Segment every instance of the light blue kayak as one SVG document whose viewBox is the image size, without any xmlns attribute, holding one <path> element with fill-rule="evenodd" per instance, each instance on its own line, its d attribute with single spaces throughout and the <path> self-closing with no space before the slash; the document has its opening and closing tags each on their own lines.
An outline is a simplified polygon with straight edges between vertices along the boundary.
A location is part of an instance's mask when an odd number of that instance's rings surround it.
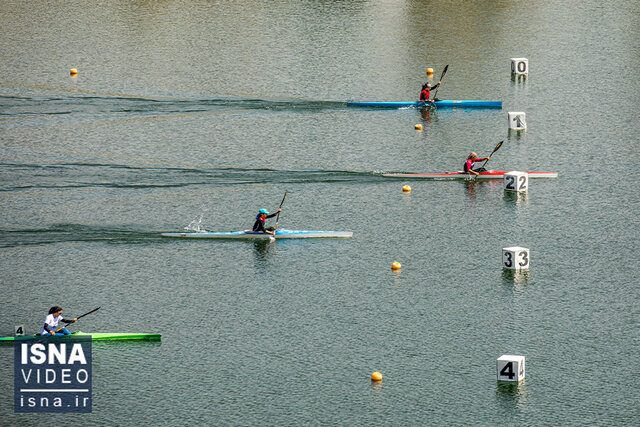
<svg viewBox="0 0 640 427">
<path fill-rule="evenodd" d="M 347 106 L 370 107 L 395 108 L 415 107 L 418 108 L 431 107 L 435 106 L 437 108 L 452 108 L 456 107 L 465 108 L 502 108 L 502 101 L 466 100 L 440 100 L 442 101 L 426 102 L 422 101 L 414 102 L 347 102 Z"/>
<path fill-rule="evenodd" d="M 270 234 L 258 232 L 254 232 L 250 230 L 226 232 L 170 232 L 161 234 L 163 237 L 178 238 L 213 239 L 263 239 L 268 240 L 272 238 Z M 340 231 L 323 231 L 301 230 L 292 230 L 280 229 L 276 231 L 275 239 L 291 239 L 314 238 L 351 238 L 354 232 Z"/>
</svg>

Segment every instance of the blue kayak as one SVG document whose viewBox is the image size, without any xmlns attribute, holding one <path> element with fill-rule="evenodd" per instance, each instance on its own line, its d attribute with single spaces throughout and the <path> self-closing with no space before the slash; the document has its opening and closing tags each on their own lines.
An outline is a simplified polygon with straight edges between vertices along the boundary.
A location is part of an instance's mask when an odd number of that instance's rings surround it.
<svg viewBox="0 0 640 427">
<path fill-rule="evenodd" d="M 347 102 L 347 106 L 370 107 L 395 108 L 411 107 L 422 108 L 426 107 L 447 108 L 452 108 L 456 107 L 463 108 L 502 108 L 502 101 L 466 100 L 440 100 L 442 101 L 427 102 L 421 101 L 415 102 Z"/>
<path fill-rule="evenodd" d="M 254 232 L 250 230 L 226 232 L 169 232 L 160 234 L 164 237 L 179 238 L 222 239 L 270 239 L 273 237 L 269 234 L 260 232 Z M 302 230 L 295 230 L 277 229 L 275 237 L 277 239 L 321 238 L 351 238 L 354 233 L 346 231 L 324 231 Z"/>
</svg>

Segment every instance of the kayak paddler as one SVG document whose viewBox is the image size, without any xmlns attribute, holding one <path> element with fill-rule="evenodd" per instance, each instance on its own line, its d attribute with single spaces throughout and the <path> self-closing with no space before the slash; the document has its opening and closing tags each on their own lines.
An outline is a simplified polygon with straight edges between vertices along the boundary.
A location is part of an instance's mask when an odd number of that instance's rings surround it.
<svg viewBox="0 0 640 427">
<path fill-rule="evenodd" d="M 41 333 L 42 336 L 49 335 L 70 335 L 71 333 L 66 328 L 62 328 L 62 329 L 56 332 L 59 322 L 61 321 L 67 324 L 77 322 L 77 317 L 72 320 L 65 320 L 62 316 L 63 309 L 59 306 L 51 307 L 47 316 L 44 323 Z"/>
<path fill-rule="evenodd" d="M 472 168 L 475 162 L 485 161 L 490 159 L 490 157 L 480 158 L 478 158 L 476 153 L 475 152 L 471 152 L 467 158 L 467 159 L 464 165 L 464 172 L 470 174 L 479 175 L 479 172 L 483 172 L 483 170 L 475 171 Z"/>
<path fill-rule="evenodd" d="M 425 83 L 422 87 L 419 100 L 422 101 L 429 101 L 430 93 L 430 91 L 437 88 L 441 84 L 440 80 L 436 85 L 432 86 L 431 83 Z M 432 101 L 434 101 L 439 100 L 434 98 Z"/>
<path fill-rule="evenodd" d="M 274 214 L 270 214 L 265 208 L 260 209 L 253 227 L 252 232 L 261 232 L 269 234 L 275 236 L 275 231 L 273 227 L 265 228 L 265 221 L 267 218 L 271 218 L 277 215 L 282 209 L 278 209 Z"/>
</svg>

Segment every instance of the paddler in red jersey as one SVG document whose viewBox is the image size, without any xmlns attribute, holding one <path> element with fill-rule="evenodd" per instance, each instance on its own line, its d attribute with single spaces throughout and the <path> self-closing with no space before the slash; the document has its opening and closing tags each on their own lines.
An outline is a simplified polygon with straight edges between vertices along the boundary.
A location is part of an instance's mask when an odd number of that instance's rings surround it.
<svg viewBox="0 0 640 427">
<path fill-rule="evenodd" d="M 422 101 L 429 101 L 430 93 L 431 89 L 435 89 L 439 86 L 441 82 L 440 81 L 434 86 L 432 86 L 431 83 L 427 83 L 422 86 L 422 91 L 421 91 L 419 100 Z M 432 101 L 434 101 L 439 100 L 434 98 Z"/>
<path fill-rule="evenodd" d="M 467 158 L 467 159 L 464 165 L 464 172 L 470 174 L 479 175 L 479 172 L 473 170 L 472 168 L 474 164 L 475 163 L 481 161 L 485 161 L 490 159 L 490 157 L 481 158 L 477 158 L 477 154 L 475 152 L 471 152 Z M 483 172 L 482 168 L 478 171 Z"/>
</svg>

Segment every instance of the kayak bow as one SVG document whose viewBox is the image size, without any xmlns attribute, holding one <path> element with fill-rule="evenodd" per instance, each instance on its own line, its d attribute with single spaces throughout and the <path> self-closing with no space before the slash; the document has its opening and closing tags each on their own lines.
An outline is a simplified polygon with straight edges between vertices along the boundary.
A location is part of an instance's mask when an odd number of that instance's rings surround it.
<svg viewBox="0 0 640 427">
<path fill-rule="evenodd" d="M 177 232 L 169 233 L 162 233 L 162 237 L 181 238 L 221 239 L 270 239 L 272 235 L 260 232 L 255 232 L 248 230 L 243 231 L 225 232 L 204 232 L 182 233 Z M 291 230 L 281 229 L 275 231 L 275 238 L 280 239 L 320 238 L 351 238 L 354 232 L 340 231 L 320 231 L 298 230 Z"/>
<path fill-rule="evenodd" d="M 468 100 L 442 100 L 429 102 L 422 101 L 414 102 L 347 102 L 347 106 L 386 108 L 401 108 L 412 107 L 421 108 L 434 106 L 437 108 L 451 108 L 455 107 L 466 108 L 502 108 L 502 101 Z"/>
<path fill-rule="evenodd" d="M 472 174 L 468 174 L 462 171 L 446 173 L 388 173 L 382 174 L 383 177 L 398 178 L 438 179 L 460 179 L 464 180 L 477 179 L 501 179 L 508 171 L 501 171 L 489 170 L 491 171 L 482 172 L 477 176 Z M 529 178 L 557 178 L 558 173 L 554 172 L 526 172 Z"/>
<path fill-rule="evenodd" d="M 62 340 L 67 339 L 70 337 L 87 336 L 91 336 L 93 341 L 105 341 L 109 340 L 114 341 L 130 341 L 134 340 L 139 341 L 161 341 L 161 334 L 155 333 L 92 333 L 76 332 L 70 335 L 60 335 L 44 337 L 40 335 L 36 335 L 12 337 L 0 337 L 0 344 L 4 343 L 7 344 L 12 344 L 16 341 L 38 338 L 41 338 L 49 340 Z"/>
</svg>

